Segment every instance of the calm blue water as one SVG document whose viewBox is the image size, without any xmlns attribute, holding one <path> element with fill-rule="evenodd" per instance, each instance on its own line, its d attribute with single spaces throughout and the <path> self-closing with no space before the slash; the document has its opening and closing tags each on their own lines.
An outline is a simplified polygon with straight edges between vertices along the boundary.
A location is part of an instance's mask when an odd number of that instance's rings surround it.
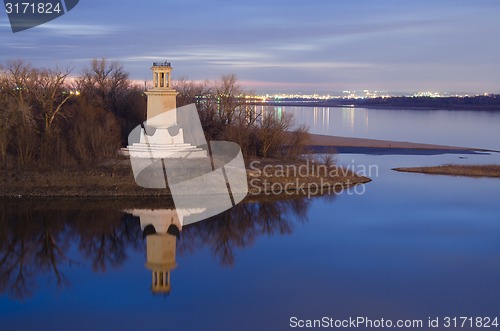
<svg viewBox="0 0 500 331">
<path fill-rule="evenodd" d="M 280 107 L 283 112 L 293 114 L 297 123 L 308 125 L 311 133 L 352 137 L 415 142 L 487 149 L 500 150 L 500 112 L 468 111 L 446 111 L 378 109 L 354 108 Z"/>
<path fill-rule="evenodd" d="M 462 316 L 499 316 L 500 309 L 500 180 L 421 175 L 395 172 L 390 169 L 395 167 L 455 163 L 500 163 L 499 155 L 378 156 L 349 154 L 336 156 L 339 163 L 360 170 L 371 165 L 373 182 L 336 196 L 243 204 L 213 219 L 191 225 L 183 229 L 179 239 L 167 234 L 160 238 L 165 245 L 160 250 L 143 236 L 140 218 L 124 212 L 121 205 L 101 207 L 85 203 L 65 203 L 63 207 L 42 208 L 39 202 L 2 202 L 0 206 L 0 330 L 271 330 L 289 330 L 289 318 L 318 319 L 324 316 L 341 319 L 364 316 L 374 319 L 422 319 L 426 324 L 429 317 Z M 175 267 L 170 269 L 170 294 L 153 294 L 151 263 L 158 252 L 175 252 Z M 500 149 L 499 142 L 484 138 L 482 134 L 496 134 L 487 128 L 500 126 L 499 116 L 482 114 L 468 119 L 466 125 L 478 135 L 471 144 L 478 147 Z M 454 144 L 453 136 L 444 136 L 452 142 L 432 140 L 432 130 L 424 131 L 418 139 L 388 130 L 370 138 Z M 431 122 L 440 122 L 444 128 L 456 114 L 436 112 Z M 383 123 L 370 109 L 370 123 Z M 460 146 L 464 140 L 459 135 L 454 137 Z M 414 122 L 413 115 L 409 115 L 407 126 Z M 328 133 L 317 127 L 312 132 Z M 334 127 L 330 133 L 341 135 Z"/>
</svg>

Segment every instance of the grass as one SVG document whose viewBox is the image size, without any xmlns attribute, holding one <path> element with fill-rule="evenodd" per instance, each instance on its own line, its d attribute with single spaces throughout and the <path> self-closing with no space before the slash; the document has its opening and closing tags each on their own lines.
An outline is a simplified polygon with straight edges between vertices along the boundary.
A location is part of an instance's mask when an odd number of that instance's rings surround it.
<svg viewBox="0 0 500 331">
<path fill-rule="evenodd" d="M 411 172 L 438 175 L 463 176 L 470 177 L 479 177 L 500 178 L 500 165 L 465 165 L 448 164 L 439 166 L 418 167 L 398 168 L 392 169 L 400 172 Z"/>
</svg>

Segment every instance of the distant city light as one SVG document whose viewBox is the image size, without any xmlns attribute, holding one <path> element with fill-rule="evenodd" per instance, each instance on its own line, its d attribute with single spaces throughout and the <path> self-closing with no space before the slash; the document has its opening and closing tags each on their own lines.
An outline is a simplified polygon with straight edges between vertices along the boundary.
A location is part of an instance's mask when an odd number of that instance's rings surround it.
<svg viewBox="0 0 500 331">
<path fill-rule="evenodd" d="M 377 98 L 406 97 L 428 97 L 432 98 L 453 97 L 462 97 L 460 98 L 475 96 L 489 96 L 492 94 L 486 93 L 471 94 L 469 93 L 458 93 L 446 92 L 428 91 L 406 92 L 399 92 L 377 91 L 365 90 L 355 91 L 346 90 L 339 92 L 333 92 L 326 94 L 320 94 L 316 93 L 312 94 L 292 93 L 270 94 L 259 94 L 251 96 L 251 98 L 261 100 L 262 102 L 271 101 L 289 100 L 298 99 L 306 101 L 309 100 L 316 100 L 347 99 L 366 99 Z"/>
</svg>

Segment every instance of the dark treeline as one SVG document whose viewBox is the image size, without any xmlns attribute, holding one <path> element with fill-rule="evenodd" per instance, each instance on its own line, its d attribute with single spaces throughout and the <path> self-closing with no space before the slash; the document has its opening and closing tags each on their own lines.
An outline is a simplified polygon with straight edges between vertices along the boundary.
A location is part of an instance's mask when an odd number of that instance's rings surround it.
<svg viewBox="0 0 500 331">
<path fill-rule="evenodd" d="M 405 97 L 400 97 L 353 99 L 342 99 L 316 100 L 295 98 L 287 99 L 281 99 L 278 101 L 270 101 L 263 104 L 271 105 L 307 106 L 320 107 L 349 107 L 354 106 L 361 107 L 384 108 L 408 108 L 431 109 L 456 110 L 475 110 L 500 111 L 500 95 L 477 95 L 479 96 L 456 97 L 429 97 L 425 96 Z"/>
<path fill-rule="evenodd" d="M 113 156 L 123 144 L 128 131 L 143 120 L 146 101 L 142 89 L 132 84 L 122 66 L 116 62 L 110 62 L 104 59 L 95 59 L 85 68 L 79 77 L 70 78 L 71 69 L 36 68 L 21 60 L 16 60 L 8 62 L 0 68 L 0 159 L 4 167 L 10 165 L 23 167 L 37 165 L 68 165 L 94 162 L 101 158 Z"/>
<path fill-rule="evenodd" d="M 434 109 L 457 109 L 472 110 L 476 109 L 487 110 L 500 110 L 500 95 L 489 95 L 487 96 L 452 97 L 438 97 L 440 98 L 422 96 L 420 97 L 400 97 L 382 98 L 362 99 L 356 101 L 356 105 L 363 106 L 372 106 L 401 108 L 406 107 L 412 107 Z"/>
<path fill-rule="evenodd" d="M 95 163 L 104 158 L 115 157 L 120 147 L 126 146 L 129 132 L 146 119 L 147 98 L 143 87 L 133 83 L 121 64 L 103 59 L 95 59 L 77 76 L 72 78 L 70 69 L 36 68 L 21 60 L 10 61 L 0 66 L 0 163 L 5 167 L 58 166 Z M 177 82 L 175 88 L 179 91 L 178 107 L 195 102 L 208 140 L 230 140 L 240 144 L 245 156 L 260 156 L 297 157 L 307 136 L 306 128 L 293 129 L 293 122 L 291 116 L 278 116 L 274 111 L 258 112 L 256 107 L 247 104 L 245 94 L 233 74 L 214 82 L 196 83 L 182 79 Z"/>
</svg>

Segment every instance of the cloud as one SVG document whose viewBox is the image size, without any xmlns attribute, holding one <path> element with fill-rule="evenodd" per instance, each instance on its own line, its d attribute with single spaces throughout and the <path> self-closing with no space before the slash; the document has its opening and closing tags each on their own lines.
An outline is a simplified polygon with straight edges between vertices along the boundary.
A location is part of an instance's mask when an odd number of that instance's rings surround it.
<svg viewBox="0 0 500 331">
<path fill-rule="evenodd" d="M 3 45 L 6 48 L 19 50 L 28 49 L 36 49 L 36 46 L 30 43 L 20 43 L 22 42 L 16 43 L 12 42 L 8 42 Z"/>
<path fill-rule="evenodd" d="M 273 62 L 263 61 L 249 61 L 227 60 L 220 60 L 216 61 L 211 61 L 210 64 L 229 66 L 241 68 L 262 68 L 260 69 L 271 68 L 291 69 L 300 70 L 320 70 L 337 69 L 360 68 L 366 68 L 375 66 L 369 63 L 343 62 L 314 61 L 277 61 Z"/>
<path fill-rule="evenodd" d="M 48 33 L 53 35 L 64 36 L 105 36 L 114 34 L 119 32 L 119 29 L 113 26 L 106 25 L 88 24 L 68 23 L 50 22 L 37 27 L 45 36 L 47 32 Z"/>
</svg>

